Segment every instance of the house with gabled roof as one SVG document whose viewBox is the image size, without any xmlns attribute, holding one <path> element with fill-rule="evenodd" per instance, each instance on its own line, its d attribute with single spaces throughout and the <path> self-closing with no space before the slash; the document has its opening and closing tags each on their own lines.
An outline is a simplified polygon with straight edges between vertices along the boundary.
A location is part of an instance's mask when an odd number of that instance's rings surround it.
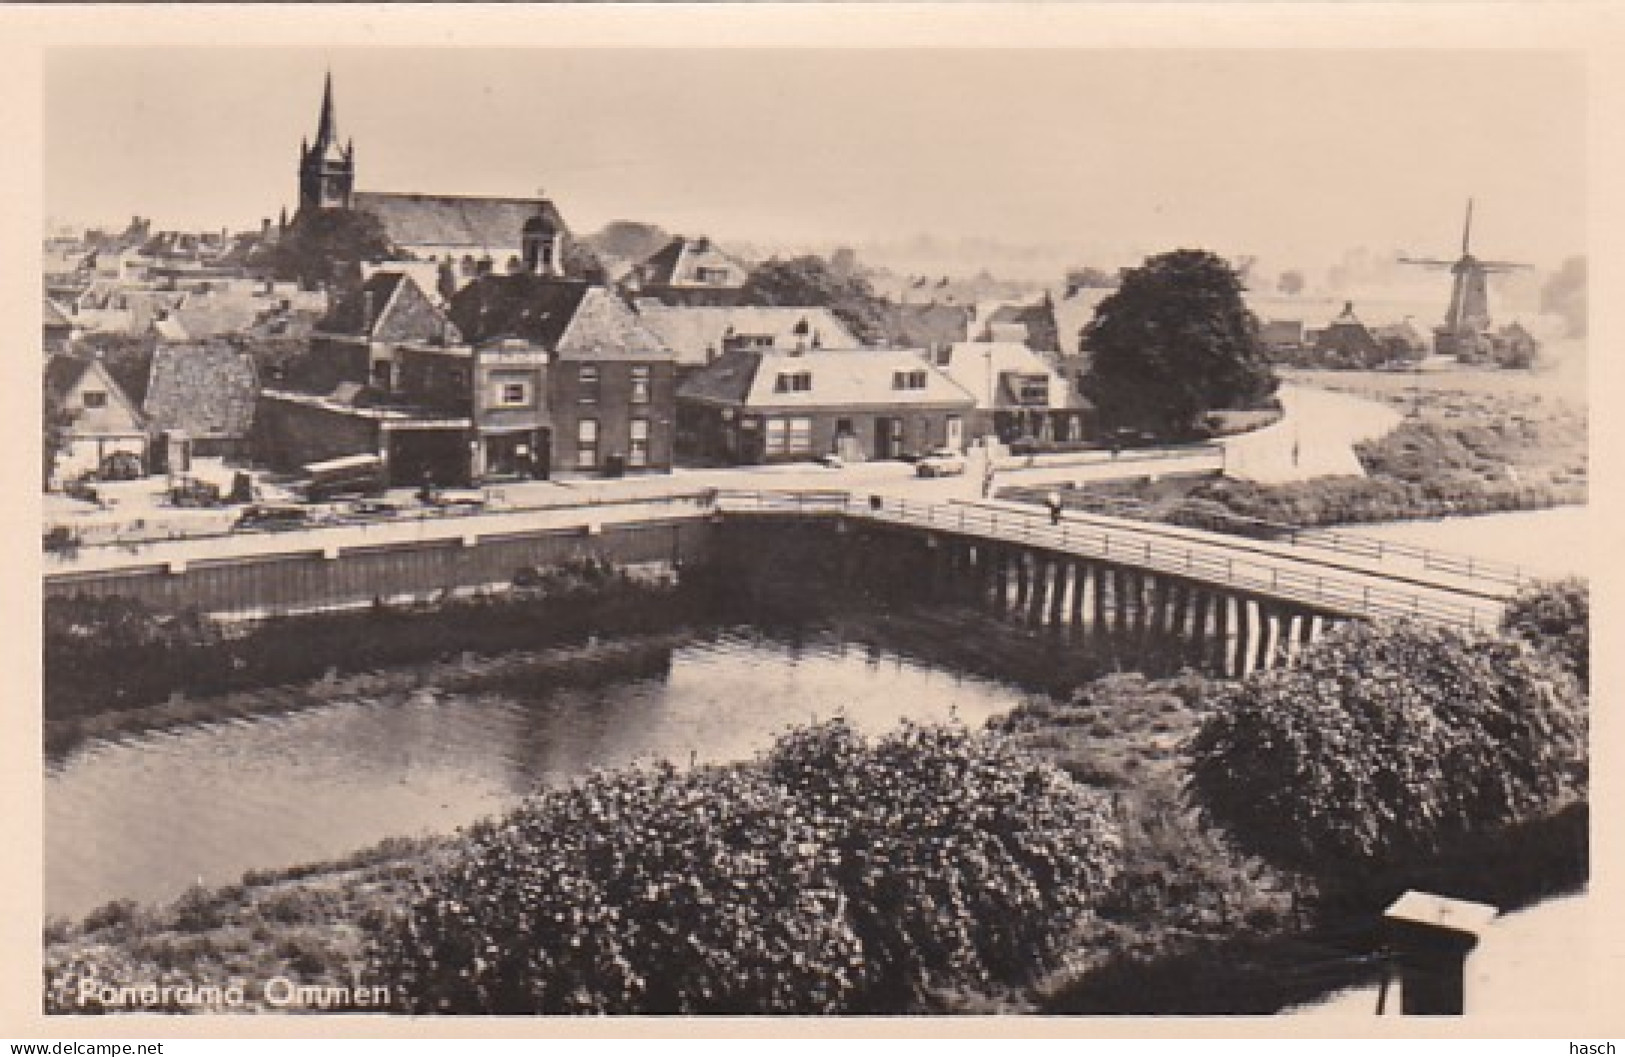
<svg viewBox="0 0 1625 1057">
<path fill-rule="evenodd" d="M 143 409 L 150 430 L 185 439 L 194 456 L 238 456 L 246 454 L 259 390 L 259 377 L 252 356 L 229 341 L 215 340 L 199 342 L 160 343 L 154 352 Z"/>
<path fill-rule="evenodd" d="M 123 452 L 139 459 L 143 468 L 147 466 L 149 433 L 141 411 L 118 384 L 101 360 L 57 353 L 45 362 L 44 383 L 47 393 L 69 417 L 66 441 L 53 469 L 56 480 L 65 480 L 99 469 L 109 456 Z"/>
<path fill-rule="evenodd" d="M 734 464 L 805 461 L 832 454 L 851 462 L 919 455 L 941 447 L 963 449 L 967 419 L 975 407 L 976 399 L 917 350 L 895 349 L 779 350 L 743 348 L 730 351 L 688 379 L 678 392 L 679 434 L 697 457 Z"/>
<path fill-rule="evenodd" d="M 679 380 L 684 378 L 735 348 L 761 348 L 785 351 L 806 351 L 824 348 L 857 348 L 862 344 L 833 311 L 823 307 L 666 305 L 658 302 L 640 301 L 636 307 L 643 325 L 658 336 L 675 354 Z"/>
<path fill-rule="evenodd" d="M 628 278 L 628 285 L 635 289 L 639 297 L 653 299 L 666 304 L 726 306 L 736 303 L 749 276 L 746 267 L 705 236 L 687 237 L 679 235 L 633 268 Z"/>
<path fill-rule="evenodd" d="M 344 380 L 368 385 L 388 394 L 398 383 L 397 349 L 404 342 L 429 342 L 451 345 L 462 342 L 462 335 L 443 308 L 408 273 L 400 271 L 376 271 L 355 291 L 339 300 L 315 328 L 311 338 L 311 358 L 319 388 L 325 389 Z"/>
<path fill-rule="evenodd" d="M 933 357 L 933 362 L 976 399 L 976 411 L 967 424 L 972 436 L 994 435 L 1005 444 L 1023 440 L 1070 443 L 1084 441 L 1095 424 L 1094 408 L 1051 360 L 1018 341 L 956 343 Z"/>
<path fill-rule="evenodd" d="M 546 393 L 549 412 L 548 436 L 536 440 L 550 445 L 549 465 L 554 472 L 605 473 L 670 470 L 675 455 L 675 354 L 614 291 L 601 285 L 529 274 L 485 277 L 456 294 L 449 309 L 455 324 L 476 343 L 518 337 L 551 354 Z"/>
</svg>

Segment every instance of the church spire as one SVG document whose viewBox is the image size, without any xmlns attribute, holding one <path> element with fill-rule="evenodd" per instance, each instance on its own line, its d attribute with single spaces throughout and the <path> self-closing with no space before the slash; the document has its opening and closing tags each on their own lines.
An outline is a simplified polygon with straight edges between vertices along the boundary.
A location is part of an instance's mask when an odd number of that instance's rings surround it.
<svg viewBox="0 0 1625 1057">
<path fill-rule="evenodd" d="M 324 155 L 330 147 L 336 147 L 338 143 L 338 136 L 333 98 L 331 72 L 327 71 L 325 78 L 323 95 L 316 138 L 316 150 Z"/>
<path fill-rule="evenodd" d="M 324 77 L 324 87 L 315 140 L 302 146 L 300 160 L 300 208 L 348 208 L 354 181 L 353 146 L 340 144 L 336 115 L 331 70 Z"/>
</svg>

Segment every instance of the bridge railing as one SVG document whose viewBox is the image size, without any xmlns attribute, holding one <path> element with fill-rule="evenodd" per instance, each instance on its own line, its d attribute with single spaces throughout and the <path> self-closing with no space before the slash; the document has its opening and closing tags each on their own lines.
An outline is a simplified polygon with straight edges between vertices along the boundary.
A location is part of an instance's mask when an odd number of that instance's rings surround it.
<svg viewBox="0 0 1625 1057">
<path fill-rule="evenodd" d="M 1411 543 L 1322 528 L 1298 526 L 1219 510 L 1186 507 L 1198 513 L 1198 524 L 1182 521 L 1171 524 L 1189 525 L 1266 541 L 1284 541 L 1300 547 L 1314 547 L 1346 555 L 1379 559 L 1399 555 L 1419 562 L 1424 570 L 1443 572 L 1518 589 L 1535 578 L 1517 565 L 1422 547 Z M 1068 505 L 1103 514 L 1165 524 L 1162 518 L 1152 516 L 1147 505 L 1139 500 L 1110 496 L 1090 496 L 1074 491 L 1067 493 Z"/>
<path fill-rule="evenodd" d="M 1467 627 L 1482 625 L 1486 615 L 1481 607 L 1449 601 L 1421 591 L 1383 586 L 1366 579 L 1300 571 L 1245 556 L 1217 554 L 1214 549 L 1178 544 L 1151 535 L 1123 532 L 1075 522 L 1050 523 L 1047 516 L 964 504 L 947 505 L 876 495 L 861 497 L 833 491 L 816 493 L 773 493 L 723 492 L 718 494 L 718 509 L 773 513 L 836 514 L 937 529 L 1001 541 L 1023 543 L 1133 566 L 1356 615 L 1410 618 Z"/>
</svg>

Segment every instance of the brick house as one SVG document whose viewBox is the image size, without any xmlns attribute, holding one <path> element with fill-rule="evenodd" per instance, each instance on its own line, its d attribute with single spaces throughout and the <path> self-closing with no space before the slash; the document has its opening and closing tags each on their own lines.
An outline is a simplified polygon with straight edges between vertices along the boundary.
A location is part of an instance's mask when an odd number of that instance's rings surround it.
<svg viewBox="0 0 1625 1057">
<path fill-rule="evenodd" d="M 454 324 L 478 344 L 517 337 L 551 354 L 545 387 L 551 432 L 550 470 L 560 473 L 605 473 L 665 471 L 673 466 L 675 430 L 675 355 L 660 338 L 643 326 L 636 313 L 610 289 L 580 281 L 524 273 L 483 277 L 454 296 L 449 310 Z"/>
<path fill-rule="evenodd" d="M 730 351 L 686 381 L 677 395 L 682 434 L 693 439 L 694 455 L 735 464 L 805 461 L 832 453 L 850 462 L 921 454 L 939 447 L 963 448 L 967 420 L 975 407 L 975 398 L 915 350 L 885 349 L 816 350 L 804 352 L 742 348 Z"/>
</svg>

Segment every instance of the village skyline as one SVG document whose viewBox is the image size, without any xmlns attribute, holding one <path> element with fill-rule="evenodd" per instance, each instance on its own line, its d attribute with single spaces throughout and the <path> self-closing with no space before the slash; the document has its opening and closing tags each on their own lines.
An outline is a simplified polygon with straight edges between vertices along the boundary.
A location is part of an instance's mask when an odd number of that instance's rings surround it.
<svg viewBox="0 0 1625 1057">
<path fill-rule="evenodd" d="M 325 72 L 332 71 L 341 135 L 354 140 L 362 185 L 398 190 L 551 196 L 581 234 L 627 219 L 776 252 L 851 244 L 897 267 L 915 247 L 934 260 L 981 257 L 1002 273 L 1053 271 L 1057 263 L 1127 264 L 1172 245 L 1200 245 L 1281 268 L 1332 269 L 1358 253 L 1444 255 L 1456 248 L 1466 196 L 1478 200 L 1474 248 L 1548 269 L 1584 249 L 1584 76 L 1578 59 L 1539 53 L 987 52 L 637 51 L 637 78 L 620 77 L 633 52 L 544 50 L 144 49 L 118 53 L 60 50 L 46 56 L 45 207 L 48 223 L 113 226 L 141 214 L 160 228 L 242 230 L 295 204 L 287 161 L 309 129 Z M 1493 134 L 1460 100 L 1471 97 L 1494 119 Z M 1220 121 L 1235 123 L 1233 135 L 1211 134 Z"/>
</svg>

